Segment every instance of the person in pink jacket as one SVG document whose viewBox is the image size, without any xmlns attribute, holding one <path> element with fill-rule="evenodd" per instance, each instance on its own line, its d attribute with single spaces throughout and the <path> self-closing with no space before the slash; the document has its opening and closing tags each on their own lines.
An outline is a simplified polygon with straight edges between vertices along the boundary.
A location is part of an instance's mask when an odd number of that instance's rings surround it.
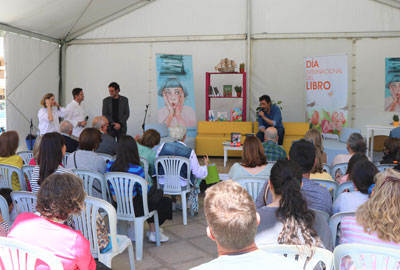
<svg viewBox="0 0 400 270">
<path fill-rule="evenodd" d="M 16 219 L 7 237 L 14 238 L 47 250 L 51 252 L 60 259 L 65 270 L 96 270 L 96 264 L 91 254 L 89 241 L 78 231 L 73 230 L 66 225 L 63 224 L 70 214 L 79 213 L 83 205 L 86 194 L 83 188 L 82 181 L 75 175 L 67 173 L 65 174 L 52 174 L 43 182 L 37 196 L 37 204 L 36 208 L 41 216 L 31 213 L 22 213 Z M 48 269 L 43 261 L 37 260 L 35 269 Z"/>
</svg>

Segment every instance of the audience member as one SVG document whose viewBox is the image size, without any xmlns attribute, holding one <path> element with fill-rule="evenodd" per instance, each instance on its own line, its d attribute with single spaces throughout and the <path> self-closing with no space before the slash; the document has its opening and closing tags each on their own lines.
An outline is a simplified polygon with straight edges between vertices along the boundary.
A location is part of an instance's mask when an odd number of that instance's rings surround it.
<svg viewBox="0 0 400 270">
<path fill-rule="evenodd" d="M 192 185 L 191 192 L 189 198 L 191 201 L 191 211 L 198 213 L 198 207 L 197 194 L 200 192 L 199 187 L 200 181 L 196 179 L 203 179 L 207 177 L 208 171 L 207 167 L 209 161 L 207 156 L 203 158 L 205 164 L 204 166 L 200 166 L 196 155 L 193 149 L 189 147 L 184 143 L 186 136 L 186 126 L 178 125 L 174 127 L 169 129 L 170 135 L 175 141 L 161 144 L 157 151 L 156 157 L 161 156 L 178 156 L 183 157 L 189 159 L 191 172 L 189 177 L 191 178 L 189 183 L 186 179 L 187 173 L 187 168 L 185 164 L 182 166 L 180 174 L 181 178 L 181 186 L 184 187 L 189 184 Z M 162 176 L 164 173 L 163 169 L 160 164 L 158 171 L 159 176 L 158 181 L 160 185 L 164 185 L 164 177 Z"/>
<path fill-rule="evenodd" d="M 254 241 L 260 216 L 259 218 L 252 198 L 245 189 L 238 184 L 230 180 L 219 183 L 206 190 L 206 195 L 204 201 L 204 210 L 208 225 L 207 230 L 207 236 L 216 243 L 218 251 L 218 258 L 191 269 L 199 270 L 203 269 L 212 270 L 228 269 L 232 270 L 253 269 L 301 269 L 301 267 L 293 261 L 284 257 L 266 252 L 258 249 Z"/>
<path fill-rule="evenodd" d="M 340 178 L 337 179 L 338 184 L 341 184 L 347 181 L 351 181 L 350 177 L 352 170 L 355 164 L 360 161 L 368 161 L 368 157 L 363 153 L 356 153 L 354 154 L 353 154 L 348 163 L 347 167 L 346 174 Z"/>
<path fill-rule="evenodd" d="M 8 224 L 8 222 L 4 220 L 2 215 L 4 215 L 4 213 L 0 213 L 0 236 L 5 237 L 6 237 L 10 227 L 16 218 L 17 217 L 17 213 L 15 208 L 11 197 L 11 193 L 13 190 L 9 188 L 0 188 L 0 195 L 7 201 L 8 207 L 8 213 L 10 218 L 11 224 Z"/>
<path fill-rule="evenodd" d="M 36 208 L 40 216 L 33 213 L 23 213 L 18 216 L 8 235 L 8 237 L 23 241 L 49 251 L 60 259 L 64 268 L 70 270 L 75 269 L 96 270 L 96 264 L 91 254 L 89 241 L 78 231 L 73 230 L 62 223 L 67 219 L 70 214 L 79 213 L 82 208 L 86 194 L 83 188 L 82 180 L 72 174 L 53 174 L 43 181 L 39 192 L 37 196 L 37 203 Z M 37 260 L 35 269 L 42 269 L 44 266 L 43 261 Z"/>
<path fill-rule="evenodd" d="M 354 187 L 354 192 L 344 192 L 338 196 L 333 205 L 333 213 L 344 212 L 354 212 L 363 203 L 368 200 L 368 191 L 370 186 L 374 183 L 375 177 L 379 172 L 374 164 L 367 160 L 362 160 L 355 163 L 352 169 L 350 177 L 353 183 Z M 352 158 L 355 156 L 354 154 Z"/>
<path fill-rule="evenodd" d="M 358 133 L 352 133 L 349 137 L 347 141 L 347 149 L 349 153 L 347 154 L 340 154 L 336 156 L 335 157 L 331 165 L 331 167 L 335 166 L 336 164 L 343 163 L 347 163 L 351 157 L 354 153 L 366 153 L 366 144 L 363 137 Z"/>
<path fill-rule="evenodd" d="M 0 134 L 0 164 L 7 165 L 11 165 L 22 169 L 23 164 L 23 160 L 20 156 L 16 154 L 19 144 L 19 137 L 17 131 L 8 131 Z M 12 179 L 12 190 L 21 190 L 18 175 L 14 172 L 11 177 Z"/>
<path fill-rule="evenodd" d="M 333 182 L 333 179 L 329 173 L 323 170 L 323 167 L 324 163 L 327 163 L 327 156 L 325 152 L 324 153 L 323 143 L 323 139 L 321 134 L 317 129 L 313 128 L 309 130 L 308 130 L 304 137 L 304 139 L 312 141 L 313 144 L 316 150 L 316 161 L 314 166 L 310 174 L 310 179 L 315 179 L 332 180 Z"/>
<path fill-rule="evenodd" d="M 33 158 L 30 160 L 29 165 L 31 165 L 36 166 L 38 163 L 38 157 L 40 148 L 40 144 L 42 139 L 42 136 L 38 136 L 35 141 L 33 148 Z"/>
<path fill-rule="evenodd" d="M 236 180 L 240 178 L 247 177 L 255 177 L 268 179 L 270 169 L 267 165 L 267 161 L 266 157 L 264 153 L 264 149 L 261 143 L 256 136 L 251 136 L 246 138 L 243 145 L 242 158 L 242 163 L 234 163 L 229 172 L 229 179 Z"/>
<path fill-rule="evenodd" d="M 264 152 L 268 161 L 285 160 L 287 155 L 285 150 L 284 150 L 282 146 L 278 145 L 278 133 L 276 128 L 274 127 L 270 127 L 266 129 L 265 130 L 265 140 L 263 144 Z"/>
<path fill-rule="evenodd" d="M 78 147 L 79 145 L 78 141 L 74 139 L 71 137 L 72 135 L 73 126 L 70 121 L 66 120 L 65 120 L 60 123 L 60 132 L 61 134 L 64 138 L 66 146 L 66 152 L 71 153 L 75 151 Z"/>
<path fill-rule="evenodd" d="M 274 127 L 277 129 L 279 138 L 278 139 L 278 144 L 281 145 L 283 144 L 284 134 L 285 130 L 282 122 L 282 118 L 280 108 L 276 105 L 271 103 L 271 99 L 268 95 L 264 95 L 259 98 L 260 106 L 261 110 L 257 114 L 257 119 L 259 126 L 259 130 L 257 136 L 261 142 L 264 142 L 264 138 L 265 134 L 264 133 L 266 128 L 270 127 Z"/>
<path fill-rule="evenodd" d="M 79 137 L 81 132 L 82 132 L 85 127 L 87 123 L 87 121 L 85 113 L 83 107 L 81 103 L 84 99 L 84 94 L 82 89 L 80 88 L 74 88 L 72 91 L 73 98 L 72 102 L 67 105 L 66 110 L 65 116 L 65 120 L 67 120 L 72 124 L 73 128 L 72 135 L 76 137 Z"/>
<path fill-rule="evenodd" d="M 140 165 L 140 159 L 136 141 L 131 136 L 123 135 L 120 138 L 117 150 L 117 157 L 115 161 L 109 161 L 107 164 L 107 172 L 125 172 L 137 175 L 145 179 L 145 174 L 143 169 Z M 149 211 L 157 210 L 158 212 L 159 225 L 163 224 L 166 219 L 172 219 L 172 200 L 166 197 L 162 197 L 155 205 L 148 201 L 148 207 Z M 135 212 L 135 216 L 138 217 L 143 216 L 144 212 L 143 211 L 142 188 L 137 182 L 133 189 L 133 204 Z M 147 219 L 150 230 L 149 241 L 154 242 L 156 241 L 154 218 Z M 160 241 L 165 242 L 169 240 L 169 237 L 160 232 Z M 111 195 L 112 195 L 115 201 L 115 192 L 112 186 L 109 185 Z M 148 191 L 151 189 L 148 185 Z"/>
<path fill-rule="evenodd" d="M 324 187 L 323 187 L 309 179 L 310 178 L 310 174 L 315 162 L 315 146 L 310 142 L 303 139 L 294 142 L 291 147 L 289 154 L 289 159 L 295 161 L 301 167 L 303 176 L 302 183 L 302 187 L 301 191 L 307 202 L 309 209 L 318 210 L 328 213 L 330 216 L 332 213 L 332 202 L 330 192 Z M 272 197 L 267 181 L 257 198 L 256 203 L 257 208 L 270 204 L 272 201 Z"/>
<path fill-rule="evenodd" d="M 97 116 L 93 119 L 92 124 L 93 128 L 94 128 L 98 129 L 101 133 L 101 141 L 97 149 L 96 150 L 97 153 L 102 153 L 107 154 L 112 156 L 116 155 L 117 143 L 115 140 L 112 136 L 108 135 L 108 131 L 109 123 L 106 117 L 102 116 Z"/>
<path fill-rule="evenodd" d="M 150 185 L 153 185 L 153 181 L 152 176 L 155 175 L 154 163 L 156 158 L 156 153 L 153 149 L 153 146 L 154 147 L 160 143 L 160 135 L 156 130 L 152 129 L 147 129 L 144 133 L 140 138 L 138 141 L 137 146 L 138 146 L 139 156 L 145 158 L 147 161 L 149 165 L 148 179 L 147 179 Z"/>
<path fill-rule="evenodd" d="M 44 95 L 40 103 L 42 107 L 38 113 L 39 126 L 40 136 L 50 132 L 59 132 L 59 117 L 64 118 L 66 110 L 58 104 L 55 100 L 54 94 L 50 93 Z"/>
<path fill-rule="evenodd" d="M 103 157 L 102 157 L 95 152 L 101 140 L 101 135 L 100 131 L 94 128 L 85 128 L 81 133 L 79 137 L 79 150 L 77 150 L 68 156 L 66 168 L 71 169 L 79 169 L 95 171 L 101 173 L 105 173 L 106 167 L 106 163 Z"/>
<path fill-rule="evenodd" d="M 386 169 L 385 172 L 378 176 L 376 185 L 369 199 L 357 209 L 355 217 L 343 217 L 341 224 L 341 243 L 355 243 L 387 247 L 396 249 L 400 249 L 400 222 L 400 172 L 392 169 Z"/>
<path fill-rule="evenodd" d="M 65 169 L 62 165 L 62 159 L 65 154 L 66 150 L 64 139 L 59 133 L 55 132 L 51 132 L 45 134 L 42 138 L 40 145 L 39 157 L 38 158 L 39 164 L 34 167 L 31 178 L 31 187 L 33 193 L 37 193 L 39 189 L 45 178 L 54 173 L 58 174 L 61 173 L 73 173 L 69 170 Z"/>
<path fill-rule="evenodd" d="M 295 162 L 291 160 L 279 161 L 272 167 L 269 183 L 272 197 L 272 202 L 266 206 L 256 209 L 260 216 L 260 223 L 255 240 L 257 245 L 279 244 L 300 245 L 305 245 L 310 247 L 324 247 L 332 251 L 333 248 L 329 226 L 324 215 L 318 212 L 314 213 L 312 210 L 308 209 L 306 201 L 301 192 L 302 178 L 302 174 L 300 166 Z"/>
<path fill-rule="evenodd" d="M 383 151 L 384 155 L 381 161 L 380 160 L 380 164 L 393 164 L 396 160 L 397 162 L 396 155 L 397 153 L 400 149 L 400 138 L 396 138 L 388 137 L 384 142 L 384 149 Z"/>
</svg>

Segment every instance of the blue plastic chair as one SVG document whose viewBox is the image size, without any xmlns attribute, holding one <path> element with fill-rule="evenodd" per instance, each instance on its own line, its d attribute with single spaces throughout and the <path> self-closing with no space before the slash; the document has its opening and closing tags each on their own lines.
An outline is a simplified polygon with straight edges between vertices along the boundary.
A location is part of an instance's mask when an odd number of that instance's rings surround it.
<svg viewBox="0 0 400 270">
<path fill-rule="evenodd" d="M 261 191 L 264 185 L 267 180 L 263 178 L 259 178 L 253 177 L 254 178 L 248 177 L 250 178 L 241 178 L 237 180 L 234 180 L 238 183 L 244 188 L 246 189 L 253 199 L 255 202 L 256 200 L 258 195 Z"/>
<path fill-rule="evenodd" d="M 12 201 L 13 201 L 16 208 L 16 210 L 18 214 L 23 213 L 34 213 L 36 212 L 36 208 L 37 194 L 31 192 L 23 191 L 12 191 L 11 194 Z"/>
<path fill-rule="evenodd" d="M 400 250 L 377 246 L 368 245 L 362 244 L 343 244 L 336 247 L 334 251 L 334 263 L 335 269 L 341 269 L 341 264 L 342 258 L 346 256 L 350 256 L 356 269 L 367 269 L 371 270 L 390 269 L 398 269 L 400 261 Z"/>
<path fill-rule="evenodd" d="M 33 157 L 33 151 L 29 151 L 29 150 L 27 151 L 23 151 L 17 152 L 17 156 L 18 154 L 22 159 L 24 164 L 27 165 L 28 165 L 30 161 Z"/>
<path fill-rule="evenodd" d="M 35 166 L 31 165 L 23 165 L 21 169 L 23 174 L 24 175 L 26 176 L 30 184 L 32 178 L 32 174 Z"/>
<path fill-rule="evenodd" d="M 336 191 L 335 200 L 337 199 L 340 194 L 344 192 L 344 190 L 348 189 L 351 193 L 352 192 L 354 191 L 354 186 L 352 181 L 348 181 L 346 182 L 345 182 L 339 185 Z"/>
<path fill-rule="evenodd" d="M 319 185 L 324 187 L 327 188 L 331 195 L 332 199 L 332 202 L 335 198 L 335 197 L 338 186 L 337 182 L 331 180 L 315 179 L 309 179 L 312 180 L 314 182 L 318 183 Z"/>
<path fill-rule="evenodd" d="M 331 174 L 331 169 L 329 165 L 325 163 L 323 165 L 323 170 L 327 172 L 329 174 Z"/>
</svg>

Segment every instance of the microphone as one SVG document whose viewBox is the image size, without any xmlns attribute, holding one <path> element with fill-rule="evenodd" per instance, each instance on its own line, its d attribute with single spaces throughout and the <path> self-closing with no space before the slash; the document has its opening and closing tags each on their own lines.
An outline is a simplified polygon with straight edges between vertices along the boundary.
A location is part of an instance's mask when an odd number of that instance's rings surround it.
<svg viewBox="0 0 400 270">
<path fill-rule="evenodd" d="M 85 119 L 86 122 L 89 118 L 89 116 L 86 116 Z"/>
</svg>

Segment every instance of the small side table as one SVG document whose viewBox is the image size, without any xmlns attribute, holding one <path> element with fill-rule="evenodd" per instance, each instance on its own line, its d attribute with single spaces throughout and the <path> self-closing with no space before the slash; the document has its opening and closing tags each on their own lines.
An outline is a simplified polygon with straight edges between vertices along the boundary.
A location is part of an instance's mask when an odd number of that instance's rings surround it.
<svg viewBox="0 0 400 270">
<path fill-rule="evenodd" d="M 241 151 L 243 150 L 243 146 L 236 146 L 224 145 L 224 167 L 226 167 L 227 157 L 227 151 L 230 150 L 237 151 Z"/>
</svg>

